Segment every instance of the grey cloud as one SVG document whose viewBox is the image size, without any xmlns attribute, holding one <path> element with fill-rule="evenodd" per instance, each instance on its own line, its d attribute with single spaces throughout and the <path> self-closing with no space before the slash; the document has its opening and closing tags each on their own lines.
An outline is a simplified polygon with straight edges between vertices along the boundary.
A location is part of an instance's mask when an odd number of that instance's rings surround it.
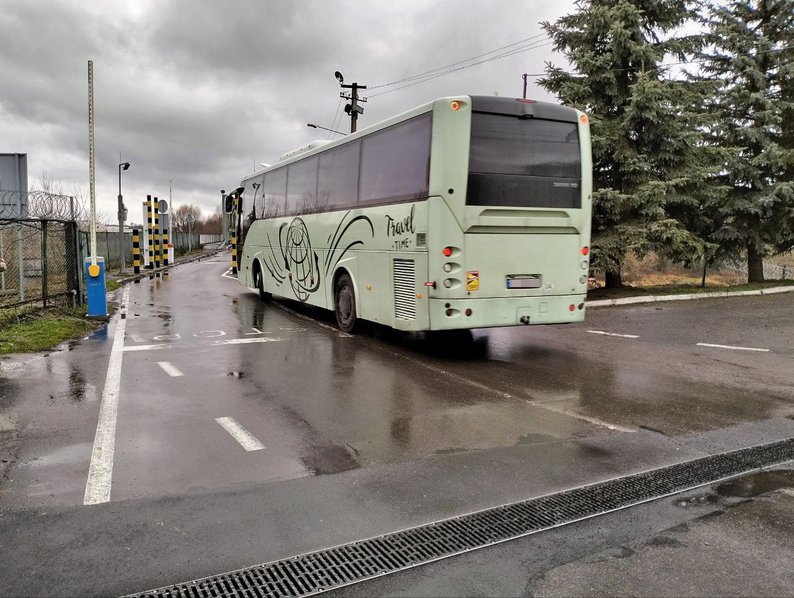
<svg viewBox="0 0 794 598">
<path fill-rule="evenodd" d="M 339 68 L 348 80 L 375 86 L 466 58 L 540 32 L 538 21 L 557 18 L 571 10 L 572 0 L 550 6 L 544 2 L 449 0 L 388 3 L 339 0 L 201 2 L 182 0 L 154 1 L 141 5 L 142 15 L 129 14 L 121 4 L 72 2 L 6 2 L 0 19 L 0 152 L 28 151 L 32 179 L 45 170 L 69 188 L 75 184 L 87 189 L 86 61 L 94 59 L 97 126 L 97 180 L 100 208 L 114 214 L 119 152 L 134 165 L 124 175 L 124 194 L 132 207 L 149 193 L 167 197 L 169 180 L 173 180 L 174 202 L 193 202 L 209 213 L 216 208 L 219 188 L 232 186 L 258 162 L 274 162 L 282 153 L 327 134 L 304 127 L 307 121 L 330 127 L 339 113 L 339 87 L 332 73 Z M 462 71 L 449 76 L 370 99 L 360 123 L 363 127 L 436 97 L 461 93 L 520 93 L 522 72 L 538 72 L 551 51 L 547 48 Z M 349 127 L 346 117 L 335 122 L 341 131 Z"/>
</svg>

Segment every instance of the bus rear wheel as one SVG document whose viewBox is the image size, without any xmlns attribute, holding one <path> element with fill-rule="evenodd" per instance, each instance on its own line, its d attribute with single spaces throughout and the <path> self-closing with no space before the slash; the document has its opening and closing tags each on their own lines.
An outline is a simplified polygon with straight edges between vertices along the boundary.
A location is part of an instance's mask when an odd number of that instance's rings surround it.
<svg viewBox="0 0 794 598">
<path fill-rule="evenodd" d="M 264 277 L 260 269 L 257 269 L 256 274 L 255 272 L 256 285 L 259 295 L 261 301 L 269 301 L 272 295 L 264 290 Z"/>
<path fill-rule="evenodd" d="M 343 273 L 339 277 L 336 282 L 334 295 L 335 299 L 335 314 L 338 327 L 344 332 L 350 332 L 355 328 L 357 320 L 355 301 L 355 292 L 353 286 L 352 281 L 347 273 Z"/>
</svg>

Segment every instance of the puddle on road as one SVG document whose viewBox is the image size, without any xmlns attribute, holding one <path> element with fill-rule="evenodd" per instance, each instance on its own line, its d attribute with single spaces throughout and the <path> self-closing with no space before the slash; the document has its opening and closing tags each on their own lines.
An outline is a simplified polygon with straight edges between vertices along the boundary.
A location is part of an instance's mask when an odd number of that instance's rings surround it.
<svg viewBox="0 0 794 598">
<path fill-rule="evenodd" d="M 794 488 L 794 470 L 780 470 L 778 471 L 772 471 L 760 472 L 724 483 L 716 487 L 716 492 L 722 497 L 747 498 L 754 497 L 771 492 L 787 488 Z"/>
<path fill-rule="evenodd" d="M 40 467 L 52 465 L 60 465 L 86 462 L 90 460 L 93 444 L 89 442 L 62 447 L 57 449 L 46 455 L 32 459 L 29 463 L 31 466 Z"/>
<path fill-rule="evenodd" d="M 350 454 L 349 450 L 341 446 L 315 446 L 310 447 L 310 452 L 301 456 L 301 460 L 308 471 L 313 475 L 326 475 L 339 473 L 350 470 L 359 468 L 361 464 Z"/>
</svg>

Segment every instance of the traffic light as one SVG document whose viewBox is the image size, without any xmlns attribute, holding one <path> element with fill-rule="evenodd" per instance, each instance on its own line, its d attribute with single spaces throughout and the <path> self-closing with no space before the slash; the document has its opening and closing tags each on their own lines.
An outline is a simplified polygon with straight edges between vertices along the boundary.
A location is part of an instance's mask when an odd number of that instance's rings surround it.
<svg viewBox="0 0 794 598">
<path fill-rule="evenodd" d="M 234 201 L 235 199 L 233 194 L 230 194 L 225 197 L 225 205 L 224 207 L 225 213 L 230 214 L 234 211 Z"/>
</svg>

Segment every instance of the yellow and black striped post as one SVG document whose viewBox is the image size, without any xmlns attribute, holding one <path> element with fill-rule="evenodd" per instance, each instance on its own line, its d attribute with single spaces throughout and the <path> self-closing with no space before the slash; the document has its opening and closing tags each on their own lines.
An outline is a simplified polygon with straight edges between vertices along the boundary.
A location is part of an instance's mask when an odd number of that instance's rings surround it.
<svg viewBox="0 0 794 598">
<path fill-rule="evenodd" d="M 232 221 L 235 223 L 231 239 L 232 265 L 232 274 L 236 275 L 238 271 L 237 239 L 238 231 L 236 224 L 239 205 L 239 193 L 234 193 L 234 208 L 232 214 Z"/>
<path fill-rule="evenodd" d="M 133 228 L 132 235 L 132 251 L 134 274 L 140 274 L 140 267 L 141 263 L 140 256 L 141 251 L 140 246 L 140 230 L 136 228 Z"/>
<path fill-rule="evenodd" d="M 153 217 L 154 221 L 153 225 L 154 231 L 154 267 L 159 268 L 161 264 L 161 246 L 159 222 L 159 215 L 158 198 L 154 196 L 153 207 Z"/>
<path fill-rule="evenodd" d="M 164 266 L 169 266 L 169 233 L 167 227 L 163 227 L 163 245 L 164 249 L 163 258 L 163 262 Z"/>
<path fill-rule="evenodd" d="M 147 195 L 146 205 L 147 217 L 147 254 L 148 268 L 151 269 L 154 267 L 154 250 L 153 227 L 153 208 L 151 195 Z"/>
</svg>

